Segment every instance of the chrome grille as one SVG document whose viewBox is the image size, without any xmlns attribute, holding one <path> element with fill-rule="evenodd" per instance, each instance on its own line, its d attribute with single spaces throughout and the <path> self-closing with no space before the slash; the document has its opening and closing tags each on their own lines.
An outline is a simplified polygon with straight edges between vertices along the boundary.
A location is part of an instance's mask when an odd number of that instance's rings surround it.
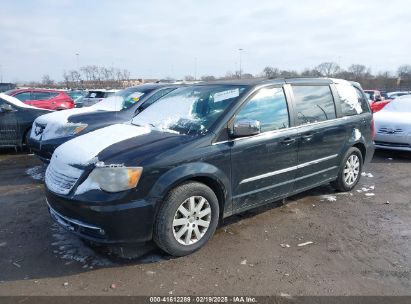
<svg viewBox="0 0 411 304">
<path fill-rule="evenodd" d="M 52 161 L 48 167 L 46 171 L 45 182 L 49 190 L 56 193 L 60 194 L 67 195 L 73 187 L 82 173 L 82 170 L 73 167 L 66 164 L 59 164 L 56 167 L 56 162 Z"/>
<path fill-rule="evenodd" d="M 404 130 L 399 128 L 389 128 L 383 127 L 378 130 L 379 135 L 380 134 L 403 134 L 404 132 Z"/>
</svg>

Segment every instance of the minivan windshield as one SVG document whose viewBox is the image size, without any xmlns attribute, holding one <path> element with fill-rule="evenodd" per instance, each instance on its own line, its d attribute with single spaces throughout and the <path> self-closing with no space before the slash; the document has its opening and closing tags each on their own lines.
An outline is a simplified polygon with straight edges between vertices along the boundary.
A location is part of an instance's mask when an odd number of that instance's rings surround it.
<svg viewBox="0 0 411 304">
<path fill-rule="evenodd" d="M 197 134 L 207 132 L 210 128 L 224 112 L 228 108 L 243 94 L 247 87 L 238 85 L 215 84 L 217 85 L 201 85 L 179 88 L 159 100 L 136 116 L 131 122 L 135 125 L 146 126 L 163 131 L 174 132 L 181 134 Z"/>
</svg>

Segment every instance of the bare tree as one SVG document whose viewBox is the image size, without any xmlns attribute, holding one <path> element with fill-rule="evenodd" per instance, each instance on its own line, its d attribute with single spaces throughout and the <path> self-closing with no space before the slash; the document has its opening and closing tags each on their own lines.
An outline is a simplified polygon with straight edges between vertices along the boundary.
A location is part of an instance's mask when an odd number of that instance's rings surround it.
<svg viewBox="0 0 411 304">
<path fill-rule="evenodd" d="M 318 71 L 319 74 L 326 77 L 333 77 L 338 73 L 339 73 L 341 69 L 339 65 L 337 63 L 333 62 L 324 62 L 315 67 L 315 70 Z"/>
<path fill-rule="evenodd" d="M 203 75 L 202 77 L 201 75 L 201 80 L 206 81 L 212 81 L 217 79 L 213 76 L 211 75 Z"/>
<path fill-rule="evenodd" d="M 321 77 L 322 75 L 318 70 L 314 68 L 315 69 L 311 69 L 307 68 L 301 73 L 301 76 L 308 77 Z"/>
<path fill-rule="evenodd" d="M 186 75 L 185 77 L 184 75 L 184 80 L 187 81 L 193 81 L 196 79 L 194 77 L 190 75 Z"/>
<path fill-rule="evenodd" d="M 366 78 L 370 76 L 371 76 L 371 70 L 364 65 L 358 64 L 353 64 L 348 68 L 348 72 L 351 73 L 352 77 L 352 80 L 360 82 L 364 80 Z"/>
<path fill-rule="evenodd" d="M 47 75 L 43 75 L 42 80 L 42 84 L 45 86 L 50 87 L 54 85 L 55 84 L 54 80 L 51 79 L 49 75 L 45 74 Z"/>
<path fill-rule="evenodd" d="M 280 73 L 280 70 L 277 68 L 269 66 L 268 66 L 264 68 L 262 73 L 263 75 L 263 77 L 270 78 L 274 78 L 279 77 Z"/>
<path fill-rule="evenodd" d="M 397 73 L 397 75 L 400 77 L 405 77 L 410 78 L 411 74 L 411 65 L 402 65 L 398 68 Z"/>
</svg>

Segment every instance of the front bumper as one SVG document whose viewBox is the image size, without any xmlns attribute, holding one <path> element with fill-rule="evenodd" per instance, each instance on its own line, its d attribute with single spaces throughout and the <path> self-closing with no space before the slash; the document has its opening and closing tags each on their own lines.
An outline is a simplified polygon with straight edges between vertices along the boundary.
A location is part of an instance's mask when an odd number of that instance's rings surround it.
<svg viewBox="0 0 411 304">
<path fill-rule="evenodd" d="M 154 221 L 154 201 L 140 200 L 119 203 L 101 202 L 87 202 L 61 197 L 47 190 L 46 191 L 47 202 L 51 217 L 59 224 L 66 229 L 82 238 L 98 243 L 107 244 L 122 244 L 143 243 L 151 240 Z"/>
<path fill-rule="evenodd" d="M 403 134 L 399 135 L 395 134 L 377 134 L 375 137 L 375 147 L 379 149 L 386 149 L 404 151 L 411 151 L 411 134 Z"/>
<path fill-rule="evenodd" d="M 30 137 L 28 141 L 28 146 L 34 154 L 38 157 L 44 162 L 49 163 L 52 155 L 55 149 L 62 144 L 69 140 L 73 138 L 74 137 L 66 137 L 58 138 L 47 140 L 38 140 L 31 137 Z"/>
</svg>

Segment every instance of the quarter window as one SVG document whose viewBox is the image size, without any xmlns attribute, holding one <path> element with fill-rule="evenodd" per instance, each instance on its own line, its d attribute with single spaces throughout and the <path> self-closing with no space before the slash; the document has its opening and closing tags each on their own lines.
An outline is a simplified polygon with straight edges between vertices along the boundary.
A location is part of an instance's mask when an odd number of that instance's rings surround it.
<svg viewBox="0 0 411 304">
<path fill-rule="evenodd" d="M 289 127 L 289 117 L 286 99 L 282 88 L 264 88 L 259 90 L 257 94 L 252 97 L 236 116 L 236 120 L 256 120 L 260 121 L 261 127 L 261 132 L 264 132 L 281 129 Z"/>
<path fill-rule="evenodd" d="M 364 97 L 361 92 L 360 92 L 355 88 L 349 82 L 345 81 L 340 81 L 335 83 L 336 88 L 339 96 L 341 107 L 342 114 L 345 116 L 349 116 L 359 114 L 367 110 L 367 105 L 368 101 Z"/>
<path fill-rule="evenodd" d="M 329 86 L 306 86 L 293 86 L 293 90 L 296 107 L 297 119 L 297 125 L 301 125 L 305 124 L 318 122 L 336 118 L 335 106 L 332 94 Z"/>
</svg>

